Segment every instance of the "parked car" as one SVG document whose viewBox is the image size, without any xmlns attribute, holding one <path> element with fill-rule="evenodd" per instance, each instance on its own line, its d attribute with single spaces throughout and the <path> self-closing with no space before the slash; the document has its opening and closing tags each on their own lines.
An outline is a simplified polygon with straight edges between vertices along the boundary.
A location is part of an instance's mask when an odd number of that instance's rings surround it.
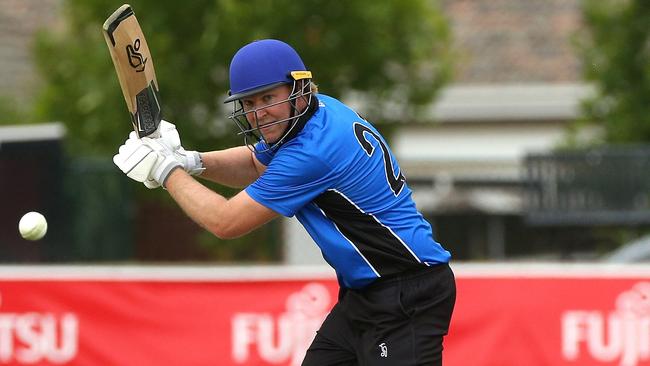
<svg viewBox="0 0 650 366">
<path fill-rule="evenodd" d="M 650 234 L 649 234 L 624 244 L 615 250 L 604 255 L 600 258 L 603 262 L 612 263 L 633 263 L 650 262 Z"/>
</svg>

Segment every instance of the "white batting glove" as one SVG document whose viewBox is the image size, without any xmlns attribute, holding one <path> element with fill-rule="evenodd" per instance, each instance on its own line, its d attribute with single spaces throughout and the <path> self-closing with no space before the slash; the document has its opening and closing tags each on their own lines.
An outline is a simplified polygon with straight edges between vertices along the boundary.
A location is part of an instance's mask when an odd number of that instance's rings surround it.
<svg viewBox="0 0 650 366">
<path fill-rule="evenodd" d="M 132 179 L 139 182 L 143 182 L 148 179 L 153 166 L 157 159 L 157 154 L 152 154 L 153 150 L 142 143 L 132 131 L 125 143 L 119 147 L 118 152 L 113 158 L 113 161 L 119 169 Z"/>
<path fill-rule="evenodd" d="M 197 151 L 186 151 L 181 147 L 172 153 L 172 155 L 174 158 L 187 173 L 191 175 L 196 176 L 200 175 L 205 169 L 203 166 L 202 161 L 200 155 Z M 143 182 L 146 187 L 150 189 L 154 189 L 160 186 L 156 181 L 151 179 Z M 154 141 L 161 142 L 157 139 L 153 139 Z"/>
<path fill-rule="evenodd" d="M 153 139 L 165 146 L 172 152 L 174 157 L 188 174 L 196 176 L 201 174 L 205 169 L 198 151 L 187 151 L 182 147 L 179 134 L 175 125 L 165 120 L 160 120 L 159 129 L 160 137 Z M 143 182 L 146 187 L 150 189 L 154 189 L 160 186 L 155 180 L 150 179 Z"/>
<path fill-rule="evenodd" d="M 181 165 L 173 156 L 173 152 L 166 146 L 153 139 L 146 138 L 138 139 L 133 132 L 123 145 L 119 148 L 118 153 L 113 158 L 114 163 L 130 178 L 136 181 L 145 183 L 146 187 L 164 185 L 166 179 L 173 170 Z"/>
<path fill-rule="evenodd" d="M 141 139 L 142 145 L 149 147 L 157 156 L 157 160 L 152 166 L 149 174 L 148 181 L 154 182 L 163 187 L 166 180 L 171 173 L 176 168 L 182 168 L 182 164 L 175 159 L 173 150 L 172 151 L 166 146 L 155 139 L 145 137 Z"/>
<path fill-rule="evenodd" d="M 175 125 L 162 119 L 159 126 L 160 136 L 157 140 L 171 150 L 174 154 L 174 156 L 183 167 L 184 170 L 191 175 L 200 175 L 205 169 L 202 163 L 199 152 L 195 151 L 188 151 L 183 148 L 181 144 L 180 137 Z"/>
</svg>

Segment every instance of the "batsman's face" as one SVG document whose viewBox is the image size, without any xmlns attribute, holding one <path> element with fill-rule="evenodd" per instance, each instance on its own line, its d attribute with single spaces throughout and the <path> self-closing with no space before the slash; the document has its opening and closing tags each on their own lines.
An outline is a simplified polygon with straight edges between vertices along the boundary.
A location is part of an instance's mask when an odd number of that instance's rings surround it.
<svg viewBox="0 0 650 366">
<path fill-rule="evenodd" d="M 253 128 L 259 128 L 267 143 L 275 143 L 283 136 L 290 122 L 289 120 L 291 113 L 291 106 L 288 100 L 291 90 L 290 86 L 283 85 L 273 89 L 259 93 L 241 100 L 246 114 L 246 118 Z M 273 122 L 284 120 L 286 121 L 278 123 Z"/>
</svg>

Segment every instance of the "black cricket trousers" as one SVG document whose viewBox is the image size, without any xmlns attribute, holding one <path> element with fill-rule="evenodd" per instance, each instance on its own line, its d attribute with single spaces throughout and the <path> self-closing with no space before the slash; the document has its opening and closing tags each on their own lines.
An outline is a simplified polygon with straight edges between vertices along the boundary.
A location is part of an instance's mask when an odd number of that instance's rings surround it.
<svg viewBox="0 0 650 366">
<path fill-rule="evenodd" d="M 302 366 L 374 366 L 385 365 L 389 366 L 442 365 L 443 336 L 447 334 L 455 302 L 456 292 L 454 274 L 446 263 L 387 278 L 382 278 L 362 290 L 342 289 L 339 295 L 339 300 L 325 320 L 308 350 Z"/>
</svg>

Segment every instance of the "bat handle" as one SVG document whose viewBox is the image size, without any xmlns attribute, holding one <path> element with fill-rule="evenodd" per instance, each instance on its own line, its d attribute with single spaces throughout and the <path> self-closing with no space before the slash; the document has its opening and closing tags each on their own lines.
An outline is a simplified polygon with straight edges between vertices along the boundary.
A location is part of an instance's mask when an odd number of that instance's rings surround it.
<svg viewBox="0 0 650 366">
<path fill-rule="evenodd" d="M 161 136 L 160 129 L 160 125 L 156 130 L 147 136 L 148 137 L 154 139 L 160 138 Z"/>
</svg>

